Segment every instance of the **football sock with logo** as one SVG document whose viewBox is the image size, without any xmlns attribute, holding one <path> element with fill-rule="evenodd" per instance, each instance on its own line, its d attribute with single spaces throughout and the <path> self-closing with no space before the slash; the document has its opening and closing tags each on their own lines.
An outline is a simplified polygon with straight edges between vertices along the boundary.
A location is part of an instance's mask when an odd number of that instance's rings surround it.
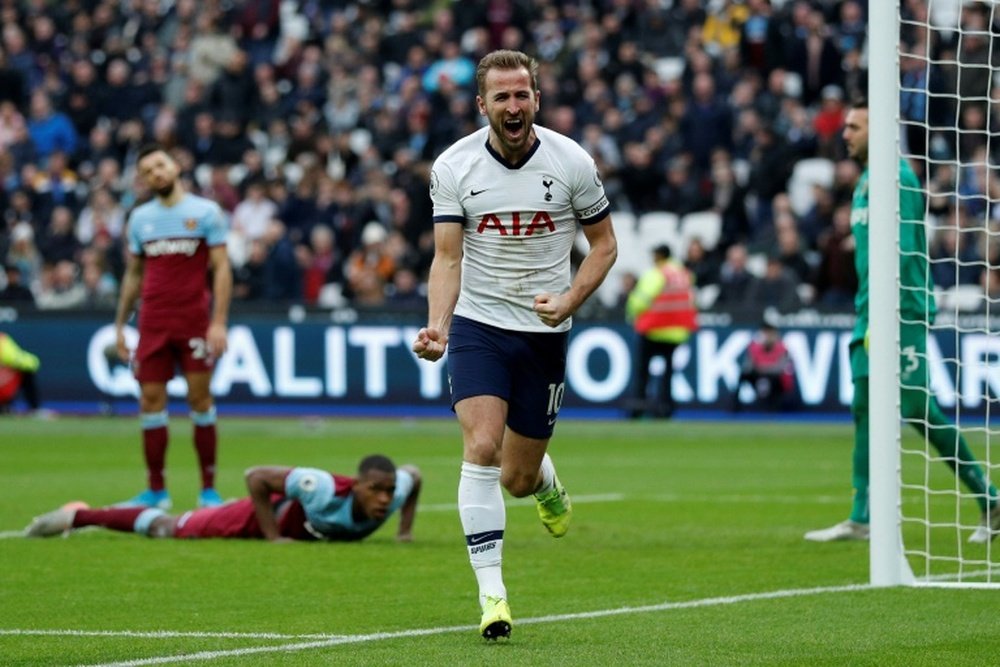
<svg viewBox="0 0 1000 667">
<path fill-rule="evenodd" d="M 539 483 L 534 492 L 534 496 L 540 496 L 554 489 L 555 471 L 554 465 L 548 452 L 543 457 L 540 467 L 539 474 Z"/>
<path fill-rule="evenodd" d="M 500 484 L 500 468 L 463 462 L 458 490 L 458 502 L 460 518 L 466 539 L 470 562 L 475 573 L 479 587 L 479 599 L 481 606 L 486 596 L 506 598 L 506 590 L 503 583 L 501 567 L 503 539 L 505 524 L 505 507 Z"/>
<path fill-rule="evenodd" d="M 165 488 L 164 470 L 166 453 L 168 445 L 168 412 L 164 410 L 159 412 L 149 413 L 142 413 L 140 417 L 145 460 L 147 468 L 149 488 L 154 491 L 159 491 Z"/>
<path fill-rule="evenodd" d="M 193 438 L 199 461 L 203 488 L 214 488 L 217 445 L 216 410 L 214 405 L 204 412 L 191 412 L 191 418 L 194 424 L 194 433 Z"/>
</svg>

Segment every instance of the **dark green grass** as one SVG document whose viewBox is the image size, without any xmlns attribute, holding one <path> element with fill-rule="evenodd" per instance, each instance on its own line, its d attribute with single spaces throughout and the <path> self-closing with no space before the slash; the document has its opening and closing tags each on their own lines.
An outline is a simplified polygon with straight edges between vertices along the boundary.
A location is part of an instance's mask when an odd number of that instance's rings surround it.
<svg viewBox="0 0 1000 667">
<path fill-rule="evenodd" d="M 503 564 L 516 625 L 512 640 L 489 645 L 478 638 L 475 586 L 454 505 L 460 453 L 458 428 L 452 421 L 222 420 L 219 490 L 226 497 L 243 495 L 242 470 L 256 464 L 312 465 L 349 473 L 361 456 L 376 450 L 421 467 L 426 483 L 412 545 L 394 542 L 395 521 L 361 544 L 273 544 L 251 541 L 160 541 L 101 531 L 84 531 L 62 540 L 1 539 L 0 630 L 279 633 L 289 638 L 149 637 L 0 634 L 0 665 L 96 664 L 183 656 L 181 664 L 199 663 L 194 654 L 264 647 L 268 652 L 213 657 L 203 664 L 234 665 L 887 665 L 994 664 L 1000 654 L 1000 604 L 997 591 L 945 589 L 863 589 L 556 621 L 548 616 L 867 583 L 868 546 L 856 543 L 808 544 L 802 532 L 844 519 L 849 504 L 850 425 L 562 422 L 550 451 L 576 503 L 573 528 L 565 539 L 553 540 L 541 529 L 530 503 L 510 502 Z M 0 422 L 0 530 L 20 529 L 35 515 L 73 498 L 104 505 L 137 492 L 143 481 L 137 423 L 132 419 L 34 421 L 10 418 Z M 191 508 L 198 488 L 188 420 L 174 418 L 168 468 L 176 509 Z M 283 651 L 269 650 L 318 640 L 303 635 L 362 635 L 437 628 L 436 633 Z M 975 522 L 975 507 L 968 501 L 963 521 Z M 946 479 L 944 466 L 937 464 L 931 480 Z M 964 555 L 988 556 L 984 547 Z"/>
</svg>

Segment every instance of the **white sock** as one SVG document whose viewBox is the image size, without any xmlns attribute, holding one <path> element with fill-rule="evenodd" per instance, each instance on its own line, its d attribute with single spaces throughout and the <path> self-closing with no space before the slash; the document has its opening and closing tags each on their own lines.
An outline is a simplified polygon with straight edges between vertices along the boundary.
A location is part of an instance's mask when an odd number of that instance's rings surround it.
<svg viewBox="0 0 1000 667">
<path fill-rule="evenodd" d="M 551 491 L 554 487 L 555 479 L 555 468 L 550 456 L 547 452 L 543 457 L 540 467 L 540 479 L 539 484 L 534 493 L 535 496 L 540 496 L 547 492 Z"/>
<path fill-rule="evenodd" d="M 506 520 L 504 502 L 500 484 L 500 468 L 463 462 L 458 489 L 458 499 L 459 513 L 466 539 L 470 562 L 474 570 L 479 586 L 479 601 L 482 606 L 486 596 L 506 598 L 506 590 L 503 583 L 501 569 L 503 538 Z"/>
</svg>

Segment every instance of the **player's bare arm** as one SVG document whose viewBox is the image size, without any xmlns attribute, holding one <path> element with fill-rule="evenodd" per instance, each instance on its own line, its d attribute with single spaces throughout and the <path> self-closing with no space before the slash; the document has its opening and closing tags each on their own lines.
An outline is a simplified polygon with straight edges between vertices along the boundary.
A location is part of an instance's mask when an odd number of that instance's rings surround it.
<svg viewBox="0 0 1000 667">
<path fill-rule="evenodd" d="M 264 538 L 270 541 L 285 541 L 280 534 L 278 523 L 271 502 L 271 494 L 284 494 L 284 485 L 285 479 L 291 469 L 286 467 L 264 466 L 247 469 L 245 476 L 245 482 L 253 503 L 258 523 Z"/>
<path fill-rule="evenodd" d="M 610 214 L 598 222 L 582 228 L 591 248 L 576 274 L 568 291 L 562 294 L 543 293 L 535 296 L 533 308 L 541 321 L 548 326 L 555 327 L 574 314 L 577 310 L 604 280 L 617 258 L 617 243 L 614 233 Z"/>
<path fill-rule="evenodd" d="M 428 287 L 428 325 L 419 331 L 412 347 L 413 351 L 419 358 L 436 361 L 443 356 L 447 345 L 449 328 L 461 286 L 461 264 L 463 252 L 464 229 L 462 225 L 450 223 L 438 223 L 434 230 L 435 252 L 429 274 Z"/>
<path fill-rule="evenodd" d="M 116 350 L 119 357 L 123 362 L 128 362 L 130 357 L 124 334 L 124 326 L 132 313 L 136 302 L 140 294 L 144 270 L 144 258 L 128 252 L 116 313 L 115 323 L 116 341 Z"/>
<path fill-rule="evenodd" d="M 213 277 L 213 304 L 211 320 L 206 335 L 206 340 L 210 353 L 217 358 L 227 350 L 227 329 L 228 313 L 232 292 L 232 274 L 226 246 L 219 245 L 210 247 L 209 262 Z"/>
<path fill-rule="evenodd" d="M 412 529 L 415 517 L 418 499 L 421 488 L 422 479 L 418 468 L 414 465 L 400 465 L 400 469 L 407 471 L 413 477 L 413 486 L 409 494 L 400 509 L 400 521 L 397 536 L 397 540 L 401 542 L 408 542 L 412 541 Z"/>
</svg>

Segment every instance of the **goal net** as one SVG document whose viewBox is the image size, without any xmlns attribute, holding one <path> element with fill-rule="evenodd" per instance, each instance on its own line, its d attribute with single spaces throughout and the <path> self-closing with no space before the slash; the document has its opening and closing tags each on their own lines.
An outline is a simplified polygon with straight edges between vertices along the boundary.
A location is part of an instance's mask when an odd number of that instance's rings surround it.
<svg viewBox="0 0 1000 667">
<path fill-rule="evenodd" d="M 899 584 L 1000 587 L 1000 538 L 991 541 L 989 526 L 992 485 L 1000 483 L 1000 427 L 993 415 L 1000 392 L 1000 133 L 1000 84 L 1000 3 L 956 0 L 895 0 L 870 3 L 869 36 L 898 35 L 898 40 L 869 40 L 870 293 L 871 501 L 871 581 L 878 586 Z M 922 197 L 923 210 L 913 215 L 901 201 L 915 188 Z M 899 159 L 911 165 L 920 183 L 916 188 L 900 178 Z M 878 262 L 876 258 L 898 256 L 898 262 Z M 879 220 L 896 219 L 896 225 L 878 225 Z"/>
</svg>

